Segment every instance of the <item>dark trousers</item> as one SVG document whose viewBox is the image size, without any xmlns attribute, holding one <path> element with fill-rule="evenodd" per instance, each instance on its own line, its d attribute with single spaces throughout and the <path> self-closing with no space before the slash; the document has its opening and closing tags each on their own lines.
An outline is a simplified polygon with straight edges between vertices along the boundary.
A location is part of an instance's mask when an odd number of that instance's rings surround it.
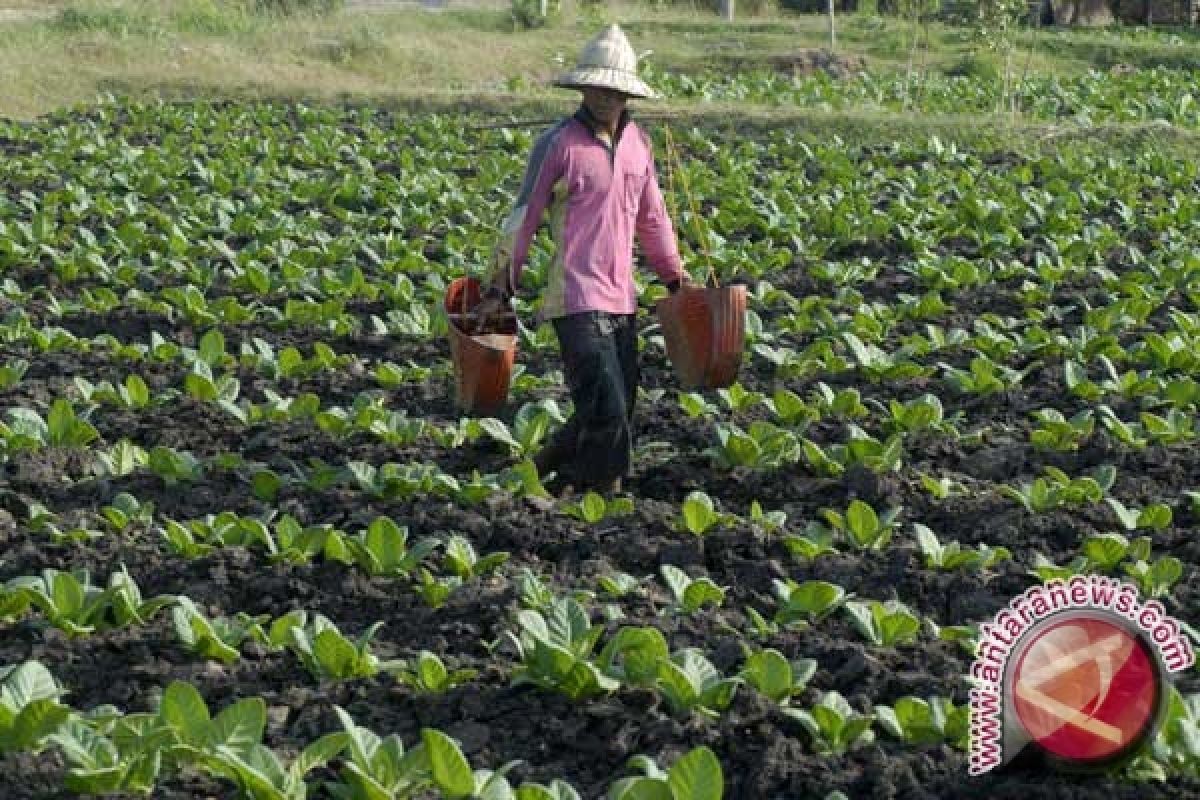
<svg viewBox="0 0 1200 800">
<path fill-rule="evenodd" d="M 563 359 L 565 377 L 574 406 L 573 414 L 564 427 L 555 433 L 538 459 L 541 472 L 555 471 L 565 480 L 580 486 L 605 487 L 630 472 L 634 440 L 633 417 L 638 388 L 637 337 L 634 315 L 618 315 L 599 312 L 587 312 L 553 320 Z"/>
</svg>

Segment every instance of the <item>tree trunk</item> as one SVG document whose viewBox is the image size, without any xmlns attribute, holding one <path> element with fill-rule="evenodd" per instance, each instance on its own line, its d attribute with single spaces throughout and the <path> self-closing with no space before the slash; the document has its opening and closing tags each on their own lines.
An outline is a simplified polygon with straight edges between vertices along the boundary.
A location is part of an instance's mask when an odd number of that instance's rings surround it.
<svg viewBox="0 0 1200 800">
<path fill-rule="evenodd" d="M 735 0 L 722 0 L 721 5 L 723 18 L 728 22 L 733 22 L 735 14 Z"/>
</svg>

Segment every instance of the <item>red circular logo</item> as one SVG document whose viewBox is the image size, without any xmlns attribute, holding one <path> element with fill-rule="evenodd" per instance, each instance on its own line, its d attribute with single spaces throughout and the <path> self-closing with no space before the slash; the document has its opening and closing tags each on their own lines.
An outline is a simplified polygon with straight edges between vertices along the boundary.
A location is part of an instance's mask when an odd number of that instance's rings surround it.
<svg viewBox="0 0 1200 800">
<path fill-rule="evenodd" d="M 1033 632 L 1012 673 L 1012 694 L 1019 722 L 1037 744 L 1055 756 L 1081 762 L 1094 762 L 1116 756 L 1135 744 L 1152 728 L 1160 691 L 1159 677 L 1146 644 L 1119 624 L 1088 616 L 1078 616 L 1053 622 Z"/>
</svg>

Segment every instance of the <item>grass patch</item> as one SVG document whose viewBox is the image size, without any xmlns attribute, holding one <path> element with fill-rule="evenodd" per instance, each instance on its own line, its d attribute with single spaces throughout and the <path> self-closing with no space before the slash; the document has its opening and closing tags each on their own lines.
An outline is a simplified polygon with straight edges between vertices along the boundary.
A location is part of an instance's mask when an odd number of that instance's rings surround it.
<svg viewBox="0 0 1200 800">
<path fill-rule="evenodd" d="M 0 67 L 8 77 L 0 115 L 31 116 L 117 88 L 137 96 L 172 89 L 201 93 L 252 92 L 255 96 L 376 97 L 382 102 L 403 95 L 510 97 L 515 89 L 525 102 L 575 103 L 575 97 L 548 87 L 549 80 L 570 66 L 584 42 L 609 20 L 622 23 L 635 48 L 660 70 L 713 73 L 768 65 L 773 58 L 828 46 L 825 17 L 783 12 L 744 17 L 731 26 L 709 13 L 617 3 L 600 7 L 569 3 L 551 27 L 516 32 L 508 9 L 447 10 L 436 14 L 413 10 L 366 14 L 304 10 L 286 15 L 259 13 L 258 0 L 75 0 L 60 4 L 51 19 L 13 22 L 0 26 Z M 916 28 L 908 20 L 849 13 L 838 20 L 839 55 L 864 58 L 868 70 L 911 72 L 917 91 L 923 75 L 953 74 L 999 81 L 998 61 L 982 49 L 969 30 L 934 23 Z M 1137 66 L 1195 63 L 1200 52 L 1200 35 L 1185 31 L 1044 31 L 1021 33 L 1012 65 L 1015 73 L 1073 75 L 1123 62 Z"/>
</svg>

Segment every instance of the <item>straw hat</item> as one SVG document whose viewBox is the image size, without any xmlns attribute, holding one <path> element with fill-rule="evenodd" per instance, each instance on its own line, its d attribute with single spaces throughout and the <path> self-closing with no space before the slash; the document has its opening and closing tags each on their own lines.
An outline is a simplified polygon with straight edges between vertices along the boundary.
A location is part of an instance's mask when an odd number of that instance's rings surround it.
<svg viewBox="0 0 1200 800">
<path fill-rule="evenodd" d="M 552 84 L 559 87 L 577 89 L 588 87 L 596 87 L 612 89 L 632 96 L 644 98 L 659 98 L 660 94 L 643 82 L 637 75 L 637 56 L 625 35 L 617 24 L 612 24 L 586 44 L 574 69 L 556 79 Z"/>
</svg>

